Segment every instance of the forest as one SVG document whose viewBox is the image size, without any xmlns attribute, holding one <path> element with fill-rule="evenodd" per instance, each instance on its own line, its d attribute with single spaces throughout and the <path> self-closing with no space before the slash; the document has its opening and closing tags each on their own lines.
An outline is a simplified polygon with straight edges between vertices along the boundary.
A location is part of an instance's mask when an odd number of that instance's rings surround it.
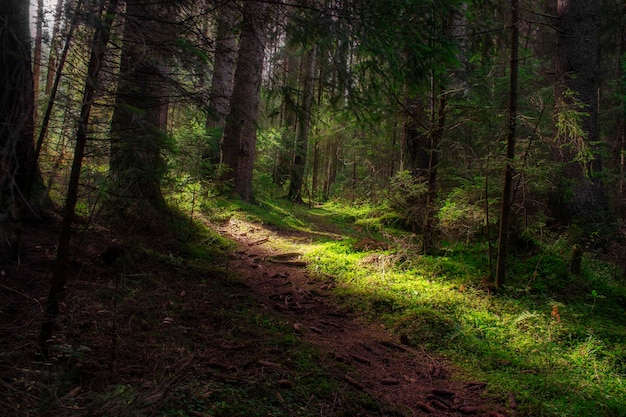
<svg viewBox="0 0 626 417">
<path fill-rule="evenodd" d="M 626 4 L 619 0 L 0 0 L 0 415 L 23 417 L 328 416 L 626 416 Z"/>
</svg>

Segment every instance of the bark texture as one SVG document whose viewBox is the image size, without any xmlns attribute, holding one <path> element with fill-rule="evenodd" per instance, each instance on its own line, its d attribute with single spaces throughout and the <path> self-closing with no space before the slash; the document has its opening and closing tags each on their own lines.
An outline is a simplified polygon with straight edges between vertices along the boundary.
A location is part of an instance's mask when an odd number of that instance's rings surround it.
<svg viewBox="0 0 626 417">
<path fill-rule="evenodd" d="M 305 52 L 303 70 L 302 102 L 299 113 L 297 135 L 295 145 L 294 159 L 291 171 L 290 179 L 289 198 L 293 201 L 299 203 L 303 201 L 301 195 L 304 182 L 304 176 L 308 152 L 308 147 L 313 99 L 315 86 L 315 78 L 317 49 L 314 45 L 310 50 Z"/>
<path fill-rule="evenodd" d="M 222 139 L 221 150 L 221 162 L 223 169 L 220 177 L 220 181 L 227 184 L 234 195 L 240 196 L 245 202 L 253 199 L 252 179 L 256 147 L 256 132 L 263 66 L 265 39 L 265 31 L 267 3 L 260 1 L 246 1 L 243 10 L 243 17 L 241 38 L 236 69 L 234 77 L 234 87 L 229 114 Z"/>
<path fill-rule="evenodd" d="M 208 115 L 207 118 L 207 128 L 224 128 L 229 109 L 230 102 L 233 88 L 233 78 L 236 65 L 237 53 L 237 41 L 234 29 L 238 20 L 238 11 L 229 3 L 219 9 L 217 17 L 217 23 L 213 69 L 213 73 L 211 81 Z"/>
</svg>

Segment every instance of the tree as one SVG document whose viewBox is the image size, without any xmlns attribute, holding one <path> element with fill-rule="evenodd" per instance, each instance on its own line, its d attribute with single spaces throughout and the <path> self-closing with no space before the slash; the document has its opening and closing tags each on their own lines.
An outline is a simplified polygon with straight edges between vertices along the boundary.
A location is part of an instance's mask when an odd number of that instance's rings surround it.
<svg viewBox="0 0 626 417">
<path fill-rule="evenodd" d="M 33 131 L 34 105 L 33 78 L 31 66 L 31 52 L 29 24 L 29 3 L 21 0 L 3 0 L 0 4 L 0 79 L 1 86 L 0 91 L 0 260 L 18 256 L 19 227 L 29 203 L 30 186 L 32 182 L 34 160 Z"/>
<path fill-rule="evenodd" d="M 102 19 L 94 34 L 91 51 L 83 93 L 83 97 L 77 127 L 75 148 L 70 177 L 63 213 L 63 218 L 54 269 L 49 292 L 45 305 L 43 322 L 39 337 L 40 351 L 44 359 L 48 359 L 50 341 L 59 310 L 59 306 L 67 279 L 67 266 L 69 258 L 73 219 L 78 196 L 81 170 L 86 147 L 90 115 L 96 94 L 99 88 L 98 83 L 99 76 L 110 35 L 112 23 L 117 11 L 118 0 L 110 0 L 104 14 L 102 13 L 107 0 L 101 0 L 98 16 Z"/>
<path fill-rule="evenodd" d="M 518 75 L 519 62 L 518 58 L 519 40 L 519 0 L 513 0 L 511 4 L 511 47 L 510 70 L 509 101 L 507 119 L 507 136 L 506 163 L 504 171 L 503 190 L 501 203 L 499 233 L 495 286 L 498 290 L 504 283 L 506 275 L 506 261 L 508 250 L 508 245 L 509 229 L 512 205 L 513 161 L 515 154 L 517 117 Z"/>
<path fill-rule="evenodd" d="M 308 151 L 309 134 L 311 125 L 311 116 L 315 84 L 316 59 L 317 51 L 316 46 L 312 46 L 311 49 L 305 52 L 302 74 L 303 81 L 301 105 L 299 111 L 297 134 L 290 177 L 290 184 L 288 198 L 295 202 L 302 202 L 302 198 L 301 193 L 304 181 L 304 174 Z"/>
<path fill-rule="evenodd" d="M 228 3 L 220 7 L 216 18 L 217 24 L 215 35 L 215 46 L 211 84 L 209 95 L 209 107 L 207 113 L 207 128 L 214 128 L 223 129 L 228 115 L 229 107 L 231 99 L 233 86 L 233 77 L 236 64 L 237 53 L 236 36 L 233 29 L 236 25 L 238 14 L 233 4 Z"/>
<path fill-rule="evenodd" d="M 554 159 L 563 165 L 558 189 L 551 203 L 551 214 L 557 224 L 564 225 L 575 223 L 583 227 L 586 238 L 607 222 L 607 201 L 602 182 L 595 176 L 602 170 L 602 158 L 597 146 L 599 139 L 598 110 L 598 67 L 599 29 L 598 2 L 582 0 L 559 0 L 557 4 L 558 12 L 556 70 L 556 107 L 557 142 L 553 148 Z"/>
<path fill-rule="evenodd" d="M 37 0 L 37 12 L 35 25 L 36 25 L 35 43 L 33 53 L 33 82 L 34 102 L 37 103 L 39 95 L 39 87 L 41 75 L 42 51 L 43 32 L 44 8 L 44 0 Z M 37 112 L 35 108 L 34 115 L 34 124 L 37 124 Z"/>
<path fill-rule="evenodd" d="M 147 220 L 148 224 L 157 217 L 157 213 L 166 205 L 161 189 L 161 180 L 165 170 L 165 163 L 160 151 L 165 147 L 169 97 L 167 76 L 168 68 L 166 53 L 168 43 L 174 42 L 171 23 L 175 10 L 171 3 L 167 6 L 160 2 L 144 0 L 128 0 L 126 4 L 125 21 L 120 71 L 111 128 L 111 148 L 110 165 L 111 187 L 111 208 L 122 217 Z"/>
<path fill-rule="evenodd" d="M 236 68 L 234 76 L 234 86 L 229 115 L 226 122 L 221 144 L 221 163 L 223 167 L 220 177 L 221 183 L 228 183 L 232 181 L 232 194 L 237 195 L 245 201 L 253 200 L 252 179 L 256 149 L 256 133 L 265 46 L 265 33 L 267 2 L 253 0 L 245 2 L 243 9 L 242 28 Z"/>
</svg>

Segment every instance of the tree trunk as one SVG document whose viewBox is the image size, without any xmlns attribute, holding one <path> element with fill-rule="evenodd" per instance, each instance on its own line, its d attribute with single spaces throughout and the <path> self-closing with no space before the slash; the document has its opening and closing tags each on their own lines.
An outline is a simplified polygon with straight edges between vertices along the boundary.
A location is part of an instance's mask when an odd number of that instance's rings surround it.
<svg viewBox="0 0 626 417">
<path fill-rule="evenodd" d="M 19 224 L 24 216 L 23 210 L 28 206 L 31 180 L 34 170 L 33 122 L 34 114 L 34 101 L 29 24 L 29 3 L 22 0 L 1 0 L 0 6 L 0 168 L 0 261 L 18 257 Z"/>
<path fill-rule="evenodd" d="M 48 359 L 49 346 L 59 309 L 59 303 L 62 297 L 67 280 L 67 265 L 69 257 L 72 231 L 72 222 L 78 197 L 81 168 L 87 140 L 88 125 L 90 113 L 98 88 L 98 80 L 104 56 L 110 35 L 111 26 L 117 11 L 118 0 L 110 0 L 108 7 L 105 14 L 99 13 L 104 18 L 94 34 L 91 54 L 86 77 L 80 114 L 77 125 L 76 140 L 73 160 L 63 213 L 63 218 L 57 251 L 57 255 L 48 298 L 45 305 L 43 322 L 39 337 L 40 351 L 44 359 Z M 103 0 L 101 12 L 105 1 Z"/>
<path fill-rule="evenodd" d="M 229 109 L 233 87 L 233 77 L 236 65 L 237 51 L 236 35 L 233 30 L 238 19 L 237 10 L 230 4 L 226 4 L 219 9 L 217 17 L 217 24 L 214 57 L 213 72 L 209 96 L 209 105 L 206 124 L 207 128 L 212 129 L 216 128 L 220 129 L 224 128 Z"/>
<path fill-rule="evenodd" d="M 234 78 L 234 88 L 231 103 L 229 116 L 226 122 L 221 147 L 221 163 L 223 167 L 219 178 L 221 183 L 231 186 L 231 194 L 237 195 L 245 201 L 253 200 L 252 179 L 256 149 L 256 131 L 263 66 L 265 39 L 265 12 L 268 6 L 266 2 L 252 0 L 245 2 L 243 10 L 243 24 L 237 62 Z"/>
<path fill-rule="evenodd" d="M 504 283 L 506 278 L 506 260 L 508 252 L 508 241 L 512 204 L 511 198 L 512 192 L 513 168 L 512 162 L 515 157 L 517 114 L 518 78 L 518 72 L 519 62 L 518 58 L 519 36 L 519 0 L 513 0 L 511 6 L 511 28 L 512 32 L 511 39 L 510 82 L 509 99 L 507 121 L 507 139 L 506 164 L 504 172 L 503 189 L 500 214 L 499 235 L 496 272 L 495 281 L 495 288 L 500 289 Z"/>
<path fill-rule="evenodd" d="M 76 12 L 72 18 L 68 32 L 65 38 L 65 44 L 58 63 L 58 68 L 51 68 L 56 62 L 58 52 L 54 44 L 59 42 L 53 36 L 53 45 L 51 45 L 49 64 L 45 89 L 45 93 L 48 98 L 41 124 L 35 147 L 35 161 L 38 161 L 45 141 L 47 136 L 49 124 L 52 116 L 52 112 L 55 102 L 61 79 L 74 34 L 77 27 L 80 13 Z M 78 0 L 75 7 L 77 11 L 81 9 L 84 2 L 83 0 Z M 60 15 L 60 8 L 64 0 L 59 0 L 57 7 L 57 15 Z M 58 21 L 55 21 L 55 27 L 54 32 L 58 31 Z"/>
<path fill-rule="evenodd" d="M 51 92 L 57 66 L 56 60 L 58 55 L 62 38 L 60 34 L 60 27 L 61 17 L 63 10 L 63 6 L 64 0 L 58 0 L 56 6 L 55 11 L 53 28 L 51 36 L 50 54 L 49 52 L 45 89 L 45 94 L 49 95 Z M 66 43 L 72 38 L 67 38 Z"/>
<path fill-rule="evenodd" d="M 315 139 L 313 151 L 313 155 L 311 189 L 311 195 L 314 199 L 318 194 L 319 185 L 320 163 L 320 141 Z"/>
<path fill-rule="evenodd" d="M 43 25 L 44 13 L 43 15 L 44 1 L 42 0 L 38 0 L 37 4 L 36 27 L 35 42 L 33 54 L 33 81 L 34 103 L 37 104 L 39 96 L 41 71 L 42 51 Z M 33 114 L 33 125 L 37 126 L 37 107 L 35 107 Z"/>
<path fill-rule="evenodd" d="M 338 145 L 332 140 L 328 140 L 326 147 L 326 154 L 325 175 L 323 187 L 323 199 L 327 201 L 330 197 L 332 185 L 334 183 L 336 175 L 336 154 Z"/>
<path fill-rule="evenodd" d="M 318 49 L 314 45 L 311 50 L 307 51 L 304 58 L 303 79 L 303 91 L 301 107 L 299 113 L 298 127 L 294 157 L 290 178 L 290 185 L 288 197 L 290 200 L 299 203 L 303 202 L 301 194 L 308 151 L 308 143 L 311 121 L 311 114 L 315 85 L 316 55 Z"/>
<path fill-rule="evenodd" d="M 167 83 L 167 73 L 165 44 L 168 34 L 167 19 L 171 16 L 166 7 L 158 3 L 147 3 L 143 0 L 129 0 L 127 2 L 119 80 L 111 126 L 111 152 L 110 165 L 113 196 L 112 207 L 124 219 L 140 219 L 144 222 L 140 226 L 150 227 L 153 220 L 157 220 L 165 204 L 161 189 L 161 179 L 165 172 L 165 163 L 161 155 L 167 128 L 167 113 L 169 102 Z"/>
<path fill-rule="evenodd" d="M 556 71 L 556 104 L 564 109 L 573 109 L 585 113 L 581 119 L 580 132 L 560 132 L 560 143 L 555 144 L 554 153 L 556 161 L 562 163 L 561 183 L 551 202 L 551 215 L 557 224 L 566 226 L 574 222 L 582 226 L 586 238 L 608 222 L 607 209 L 607 197 L 601 182 L 593 176 L 602 169 L 601 155 L 595 147 L 599 139 L 598 110 L 598 65 L 599 31 L 598 2 L 583 0 L 558 0 L 557 7 L 558 13 Z M 575 160 L 578 155 L 583 155 L 584 164 Z"/>
<path fill-rule="evenodd" d="M 435 97 L 435 90 L 433 87 L 433 109 L 437 101 L 437 108 L 433 111 L 430 148 L 428 165 L 427 178 L 426 211 L 423 228 L 424 232 L 424 253 L 430 253 L 434 245 L 434 237 L 437 219 L 436 216 L 437 183 L 437 174 L 439 155 L 439 144 L 443 138 L 445 125 L 445 116 L 447 99 L 444 90 L 440 89 L 440 97 Z"/>
<path fill-rule="evenodd" d="M 282 53 L 282 96 L 283 100 L 282 105 L 282 121 L 283 131 L 280 142 L 277 147 L 273 177 L 273 182 L 278 185 L 282 186 L 290 177 L 290 169 L 293 165 L 293 160 L 295 156 L 295 147 L 298 116 L 297 112 L 300 105 L 300 99 L 298 95 L 298 85 L 299 63 L 297 57 L 297 46 L 293 38 L 289 20 L 287 18 L 285 24 L 286 25 L 285 44 Z M 289 12 L 294 13 L 293 2 L 289 2 L 286 8 Z"/>
</svg>

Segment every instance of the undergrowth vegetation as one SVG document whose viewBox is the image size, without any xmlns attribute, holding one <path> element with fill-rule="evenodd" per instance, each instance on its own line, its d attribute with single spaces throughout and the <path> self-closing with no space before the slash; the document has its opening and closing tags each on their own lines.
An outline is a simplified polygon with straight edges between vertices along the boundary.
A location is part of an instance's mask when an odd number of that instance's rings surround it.
<svg viewBox="0 0 626 417">
<path fill-rule="evenodd" d="M 336 295 L 347 305 L 368 317 L 381 321 L 407 344 L 445 355 L 462 369 L 461 377 L 477 378 L 488 382 L 489 393 L 505 399 L 514 398 L 521 414 L 537 416 L 626 416 L 626 288 L 615 266 L 594 258 L 593 252 L 585 254 L 581 275 L 570 274 L 568 255 L 571 249 L 566 241 L 556 236 L 532 243 L 531 250 L 521 250 L 510 257 L 508 286 L 497 294 L 492 291 L 489 278 L 489 249 L 486 242 L 440 245 L 437 255 L 421 255 L 418 237 L 390 227 L 384 211 L 372 206 L 332 202 L 312 208 L 292 205 L 285 200 L 268 198 L 253 205 L 240 205 L 230 210 L 273 228 L 318 231 L 322 228 L 336 231 L 335 235 L 323 234 L 299 244 L 299 250 L 305 252 L 312 273 L 324 280 L 334 279 Z"/>
</svg>

